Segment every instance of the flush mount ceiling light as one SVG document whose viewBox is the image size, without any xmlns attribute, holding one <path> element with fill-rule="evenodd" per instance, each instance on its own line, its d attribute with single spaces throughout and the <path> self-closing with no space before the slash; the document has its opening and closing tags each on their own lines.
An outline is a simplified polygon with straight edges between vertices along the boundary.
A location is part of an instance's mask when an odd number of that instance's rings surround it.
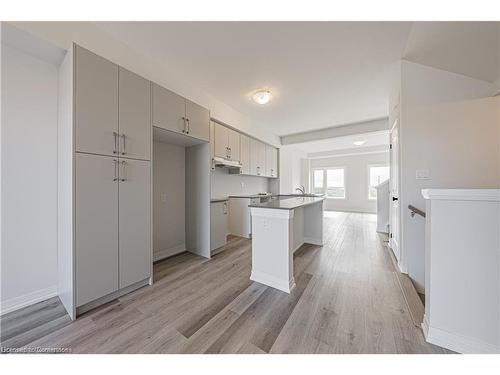
<svg viewBox="0 0 500 375">
<path fill-rule="evenodd" d="M 366 143 L 366 140 L 361 140 L 359 141 L 355 141 L 352 143 L 356 146 L 360 146 Z"/>
<path fill-rule="evenodd" d="M 267 104 L 272 98 L 272 95 L 270 91 L 268 90 L 259 90 L 255 92 L 254 92 L 252 96 L 253 101 L 261 105 Z"/>
</svg>

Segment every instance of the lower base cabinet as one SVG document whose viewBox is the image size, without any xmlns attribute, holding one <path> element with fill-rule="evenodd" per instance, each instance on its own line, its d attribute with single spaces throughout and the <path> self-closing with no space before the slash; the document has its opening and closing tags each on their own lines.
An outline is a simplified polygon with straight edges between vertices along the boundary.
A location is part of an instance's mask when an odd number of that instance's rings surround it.
<svg viewBox="0 0 500 375">
<path fill-rule="evenodd" d="M 149 161 L 113 158 L 113 157 L 76 153 L 75 224 L 76 306 L 79 307 L 145 279 L 151 277 L 151 207 L 150 198 L 151 170 Z"/>
<path fill-rule="evenodd" d="M 212 202 L 210 206 L 210 224 L 211 228 L 210 233 L 210 246 L 211 252 L 217 252 L 216 250 L 222 247 L 226 244 L 227 240 L 228 228 L 228 201 L 219 201 L 217 202 Z"/>
</svg>

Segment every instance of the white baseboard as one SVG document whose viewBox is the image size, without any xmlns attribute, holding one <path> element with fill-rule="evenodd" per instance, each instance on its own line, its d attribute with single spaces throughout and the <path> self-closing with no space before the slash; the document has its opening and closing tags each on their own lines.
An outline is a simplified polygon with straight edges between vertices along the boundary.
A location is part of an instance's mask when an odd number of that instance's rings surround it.
<svg viewBox="0 0 500 375">
<path fill-rule="evenodd" d="M 250 279 L 259 283 L 270 286 L 276 289 L 289 293 L 296 286 L 294 278 L 288 281 L 286 280 L 279 279 L 271 275 L 258 271 L 252 270 L 251 274 Z"/>
<path fill-rule="evenodd" d="M 153 262 L 178 254 L 182 252 L 186 251 L 186 246 L 185 244 L 181 244 L 167 249 L 161 250 L 157 250 L 153 251 Z"/>
<path fill-rule="evenodd" d="M 0 303 L 0 316 L 8 313 L 31 305 L 57 296 L 57 286 L 55 285 L 50 287 L 9 299 Z"/>
<path fill-rule="evenodd" d="M 500 347 L 487 343 L 478 341 L 474 339 L 457 334 L 452 333 L 441 329 L 430 326 L 428 322 L 427 316 L 424 315 L 424 319 L 422 325 L 422 329 L 427 342 L 459 353 L 468 354 L 500 354 Z"/>
</svg>

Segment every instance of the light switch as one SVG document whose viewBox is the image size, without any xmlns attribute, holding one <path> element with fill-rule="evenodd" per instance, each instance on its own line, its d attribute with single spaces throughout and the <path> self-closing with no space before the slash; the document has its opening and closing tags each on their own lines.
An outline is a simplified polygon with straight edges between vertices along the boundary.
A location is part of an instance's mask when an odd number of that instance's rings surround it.
<svg viewBox="0 0 500 375">
<path fill-rule="evenodd" d="M 416 179 L 419 180 L 425 180 L 430 179 L 430 171 L 427 169 L 423 169 L 419 170 L 416 170 Z"/>
<path fill-rule="evenodd" d="M 167 195 L 166 193 L 162 193 L 161 192 L 160 197 L 161 202 L 166 203 L 167 199 Z"/>
</svg>

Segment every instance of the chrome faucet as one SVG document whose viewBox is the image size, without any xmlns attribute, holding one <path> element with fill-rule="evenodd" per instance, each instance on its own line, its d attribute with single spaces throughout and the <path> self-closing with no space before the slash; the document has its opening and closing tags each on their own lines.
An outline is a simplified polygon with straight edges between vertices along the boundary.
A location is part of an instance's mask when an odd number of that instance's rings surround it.
<svg viewBox="0 0 500 375">
<path fill-rule="evenodd" d="M 294 190 L 296 190 L 301 191 L 299 192 L 303 195 L 307 194 L 305 192 L 305 187 L 303 185 L 299 185 L 299 187 Z"/>
</svg>

